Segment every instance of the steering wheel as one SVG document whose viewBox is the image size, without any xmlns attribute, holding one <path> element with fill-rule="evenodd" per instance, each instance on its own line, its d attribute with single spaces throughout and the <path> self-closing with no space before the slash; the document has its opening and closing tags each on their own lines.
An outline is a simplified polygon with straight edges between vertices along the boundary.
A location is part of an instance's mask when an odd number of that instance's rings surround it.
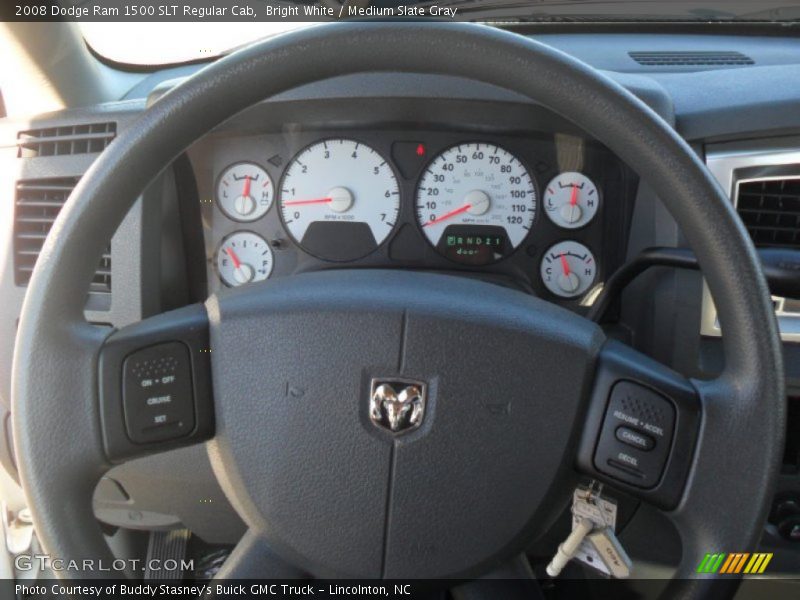
<svg viewBox="0 0 800 600">
<path fill-rule="evenodd" d="M 168 93 L 119 136 L 88 170 L 59 215 L 36 266 L 21 314 L 13 373 L 13 427 L 21 479 L 43 547 L 54 557 L 113 561 L 91 509 L 96 482 L 114 463 L 180 446 L 206 442 L 216 476 L 249 529 L 222 570 L 225 577 L 264 575 L 270 551 L 313 576 L 474 578 L 517 556 L 552 524 L 582 474 L 605 481 L 663 510 L 682 537 L 682 558 L 667 595 L 695 598 L 709 593 L 711 582 L 694 573 L 705 552 L 749 550 L 756 544 L 768 510 L 783 446 L 785 411 L 781 351 L 771 301 L 754 248 L 727 199 L 688 145 L 641 101 L 591 67 L 538 42 L 484 26 L 434 23 L 352 23 L 313 27 L 259 42 L 211 64 Z M 713 381 L 689 380 L 628 347 L 606 339 L 598 325 L 540 299 L 488 283 L 432 273 L 347 269 L 298 275 L 211 296 L 206 302 L 150 318 L 112 333 L 84 322 L 86 291 L 103 248 L 143 188 L 190 144 L 248 106 L 291 88 L 340 75 L 376 71 L 442 74 L 466 77 L 516 91 L 556 111 L 605 144 L 651 184 L 682 229 L 701 266 L 724 329 L 725 370 Z M 169 407 L 154 411 L 140 389 L 149 364 L 174 375 Z M 613 441 L 619 411 L 648 429 L 656 447 L 649 453 Z M 388 406 L 386 385 L 402 388 Z M 404 428 L 386 427 L 388 410 Z"/>
</svg>

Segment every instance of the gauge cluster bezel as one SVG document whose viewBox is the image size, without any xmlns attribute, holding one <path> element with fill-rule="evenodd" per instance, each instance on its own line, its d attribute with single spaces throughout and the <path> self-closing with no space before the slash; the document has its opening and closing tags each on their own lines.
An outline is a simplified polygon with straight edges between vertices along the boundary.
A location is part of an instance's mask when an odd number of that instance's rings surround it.
<svg viewBox="0 0 800 600">
<path fill-rule="evenodd" d="M 551 294 L 540 279 L 540 263 L 546 250 L 559 241 L 574 240 L 588 247 L 596 257 L 598 268 L 597 283 L 622 262 L 625 251 L 625 232 L 630 219 L 637 179 L 629 169 L 602 145 L 583 135 L 561 128 L 552 131 L 511 129 L 505 125 L 496 127 L 430 122 L 353 122 L 338 126 L 333 122 L 303 125 L 294 123 L 253 132 L 235 126 L 223 128 L 205 137 L 188 151 L 197 179 L 207 249 L 209 293 L 224 288 L 211 262 L 221 239 L 242 228 L 242 224 L 228 218 L 216 205 L 213 186 L 223 168 L 237 162 L 253 162 L 264 168 L 274 182 L 282 182 L 287 167 L 295 156 L 314 143 L 333 138 L 346 138 L 370 146 L 389 163 L 397 180 L 400 193 L 400 206 L 396 224 L 388 236 L 374 251 L 360 259 L 344 262 L 324 260 L 301 249 L 284 226 L 280 212 L 280 184 L 276 183 L 277 193 L 267 214 L 260 219 L 246 224 L 246 228 L 264 237 L 273 249 L 274 261 L 271 279 L 308 271 L 347 268 L 411 268 L 485 277 L 509 283 L 554 302 L 579 310 L 582 297 L 567 299 Z M 499 261 L 485 265 L 463 265 L 444 257 L 431 245 L 418 224 L 416 212 L 417 187 L 426 166 L 440 153 L 457 144 L 476 142 L 498 145 L 518 158 L 528 170 L 537 192 L 537 209 L 530 231 L 519 248 Z M 594 182 L 600 194 L 600 205 L 594 220 L 578 229 L 560 228 L 543 214 L 543 189 L 552 178 L 563 171 L 580 171 Z M 412 166 L 400 164 L 392 146 L 398 143 L 424 143 L 425 156 Z M 502 110 L 521 117 L 533 110 L 530 106 L 506 105 Z"/>
</svg>

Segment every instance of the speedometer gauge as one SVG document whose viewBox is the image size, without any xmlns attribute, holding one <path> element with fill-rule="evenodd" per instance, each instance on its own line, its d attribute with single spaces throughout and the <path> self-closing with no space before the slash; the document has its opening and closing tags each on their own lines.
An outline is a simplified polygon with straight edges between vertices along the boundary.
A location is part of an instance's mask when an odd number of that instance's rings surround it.
<svg viewBox="0 0 800 600">
<path fill-rule="evenodd" d="M 330 139 L 311 145 L 299 153 L 288 166 L 281 187 L 280 207 L 284 223 L 294 240 L 310 254 L 326 260 L 345 261 L 361 258 L 377 248 L 390 234 L 396 222 L 399 209 L 399 193 L 398 182 L 392 169 L 383 157 L 371 147 L 357 141 L 344 139 Z"/>
<path fill-rule="evenodd" d="M 527 170 L 517 157 L 496 145 L 485 143 L 464 143 L 445 150 L 429 164 L 418 186 L 416 198 L 417 218 L 424 234 L 437 251 L 454 261 L 469 264 L 487 264 L 499 260 L 513 252 L 526 237 L 533 223 L 537 207 L 537 198 L 534 183 Z"/>
</svg>

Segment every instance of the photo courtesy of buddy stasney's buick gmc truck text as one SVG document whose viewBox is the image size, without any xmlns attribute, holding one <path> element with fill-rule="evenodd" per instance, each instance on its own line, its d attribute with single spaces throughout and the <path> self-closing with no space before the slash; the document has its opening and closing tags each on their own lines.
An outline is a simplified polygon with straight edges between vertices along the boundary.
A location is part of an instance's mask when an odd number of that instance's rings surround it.
<svg viewBox="0 0 800 600">
<path fill-rule="evenodd" d="M 329 596 L 342 596 L 411 597 L 413 585 L 408 584 L 380 585 L 366 585 L 362 584 L 348 585 L 330 584 L 324 587 L 312 584 L 280 584 L 272 583 L 234 584 L 200 584 L 188 586 L 182 585 L 158 584 L 110 583 L 102 587 L 98 587 L 59 583 L 60 584 L 36 585 L 16 584 L 15 589 L 16 593 L 24 597 L 44 597 L 50 594 L 54 597 L 124 597 L 153 598 L 174 596 L 199 598 L 204 597 L 245 597 L 249 596 L 278 597 L 304 597 L 313 596 L 317 593 L 325 593 Z"/>
<path fill-rule="evenodd" d="M 789 0 L 540 0 L 315 0 L 161 1 L 44 0 L 0 5 L 0 395 L 0 598 L 377 598 L 449 600 L 614 598 L 792 600 L 800 593 L 800 36 L 800 2 Z"/>
</svg>

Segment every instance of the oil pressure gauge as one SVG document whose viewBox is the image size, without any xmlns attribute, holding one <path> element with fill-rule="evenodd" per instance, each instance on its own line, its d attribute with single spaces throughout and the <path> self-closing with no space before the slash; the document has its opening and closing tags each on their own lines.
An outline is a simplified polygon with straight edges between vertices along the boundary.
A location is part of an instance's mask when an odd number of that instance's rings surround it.
<svg viewBox="0 0 800 600">
<path fill-rule="evenodd" d="M 239 231 L 230 235 L 223 240 L 216 253 L 216 265 L 221 281 L 232 288 L 249 283 L 267 279 L 272 272 L 273 264 L 273 253 L 266 240 L 253 232 Z"/>
<path fill-rule="evenodd" d="M 558 296 L 565 298 L 573 298 L 583 295 L 591 286 L 594 282 L 597 274 L 597 267 L 594 256 L 588 248 L 579 242 L 568 240 L 557 243 L 547 250 L 542 261 L 540 271 L 543 282 L 549 291 Z"/>
<path fill-rule="evenodd" d="M 592 181 L 583 174 L 576 172 L 563 172 L 556 176 L 548 185 L 543 196 L 545 211 L 549 218 L 558 226 L 568 229 L 577 229 L 589 223 L 596 215 L 599 203 L 598 190 Z"/>
<path fill-rule="evenodd" d="M 236 221 L 249 222 L 259 219 L 268 211 L 272 204 L 274 195 L 273 185 L 269 174 L 257 164 L 248 162 L 242 162 L 232 165 L 224 170 L 218 180 L 216 194 L 218 206 L 227 217 Z"/>
</svg>

